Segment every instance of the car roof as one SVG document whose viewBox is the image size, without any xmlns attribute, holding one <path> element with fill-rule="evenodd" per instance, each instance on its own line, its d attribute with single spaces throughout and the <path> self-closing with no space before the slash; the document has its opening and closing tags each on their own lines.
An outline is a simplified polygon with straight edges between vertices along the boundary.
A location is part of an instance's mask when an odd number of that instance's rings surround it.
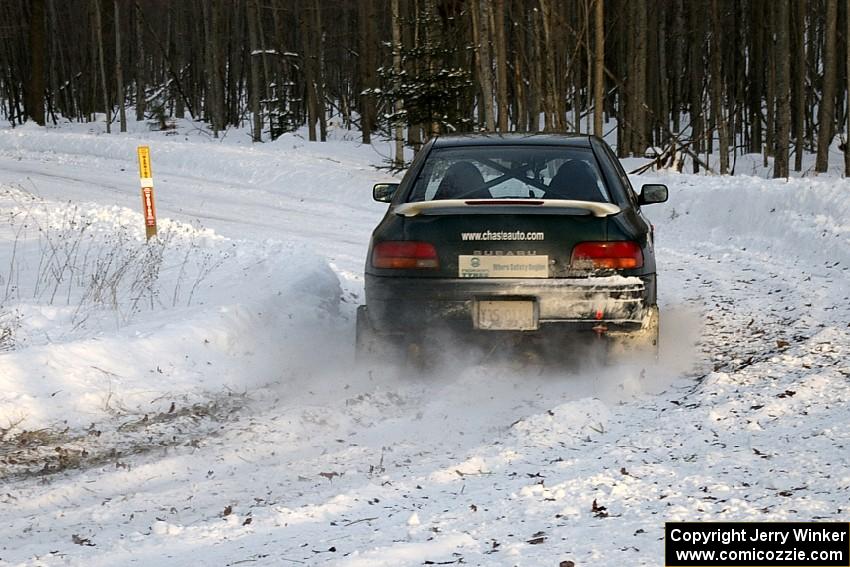
<svg viewBox="0 0 850 567">
<path fill-rule="evenodd" d="M 555 133 L 549 132 L 545 133 L 473 133 L 442 136 L 435 139 L 433 148 L 472 146 L 507 145 L 542 145 L 580 147 L 586 148 L 590 146 L 590 136 L 581 134 Z"/>
</svg>

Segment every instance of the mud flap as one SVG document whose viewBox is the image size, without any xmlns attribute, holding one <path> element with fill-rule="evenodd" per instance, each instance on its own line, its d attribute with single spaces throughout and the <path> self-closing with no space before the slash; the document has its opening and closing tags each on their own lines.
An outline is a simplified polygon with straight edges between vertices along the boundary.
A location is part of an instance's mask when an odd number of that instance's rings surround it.
<svg viewBox="0 0 850 567">
<path fill-rule="evenodd" d="M 399 341 L 393 335 L 382 335 L 374 329 L 368 316 L 367 306 L 361 305 L 357 307 L 356 315 L 355 358 L 357 362 L 375 362 L 392 363 L 404 359 L 404 353 L 400 346 Z"/>
<path fill-rule="evenodd" d="M 640 331 L 608 334 L 608 346 L 607 359 L 609 363 L 619 363 L 632 361 L 636 359 L 643 361 L 650 359 L 657 360 L 659 355 L 659 336 L 660 318 L 658 306 L 653 306 L 647 309 Z"/>
</svg>

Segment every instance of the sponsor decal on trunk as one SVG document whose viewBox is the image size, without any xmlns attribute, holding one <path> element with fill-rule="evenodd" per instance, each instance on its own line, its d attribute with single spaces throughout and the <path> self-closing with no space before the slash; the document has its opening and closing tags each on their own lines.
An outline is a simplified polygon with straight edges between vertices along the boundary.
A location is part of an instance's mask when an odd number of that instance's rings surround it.
<svg viewBox="0 0 850 567">
<path fill-rule="evenodd" d="M 541 241 L 545 239 L 545 232 L 539 232 L 512 231 L 496 230 L 494 231 L 489 230 L 481 232 L 464 232 L 460 234 L 463 241 Z"/>
<path fill-rule="evenodd" d="M 549 278 L 549 257 L 545 255 L 525 256 L 460 255 L 458 259 L 459 277 L 464 278 Z"/>
</svg>

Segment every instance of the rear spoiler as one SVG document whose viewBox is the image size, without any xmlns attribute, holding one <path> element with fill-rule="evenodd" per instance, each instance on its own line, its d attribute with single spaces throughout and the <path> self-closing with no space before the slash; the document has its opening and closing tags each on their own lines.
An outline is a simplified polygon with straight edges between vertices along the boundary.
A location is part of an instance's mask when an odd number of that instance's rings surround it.
<svg viewBox="0 0 850 567">
<path fill-rule="evenodd" d="M 574 200 L 548 199 L 447 199 L 438 200 L 405 203 L 396 207 L 394 212 L 399 215 L 407 217 L 413 217 L 421 215 L 495 213 L 494 209 L 510 208 L 514 212 L 522 212 L 542 214 L 591 214 L 597 217 L 605 217 L 617 214 L 622 210 L 616 204 Z"/>
</svg>

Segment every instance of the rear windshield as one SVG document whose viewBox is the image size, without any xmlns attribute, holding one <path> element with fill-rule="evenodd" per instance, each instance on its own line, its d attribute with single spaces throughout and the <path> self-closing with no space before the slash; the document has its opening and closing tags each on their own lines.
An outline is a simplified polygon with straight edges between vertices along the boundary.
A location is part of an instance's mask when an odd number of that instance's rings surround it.
<svg viewBox="0 0 850 567">
<path fill-rule="evenodd" d="M 584 148 L 543 146 L 480 146 L 472 147 L 436 148 L 431 151 L 415 183 L 409 198 L 411 202 L 448 199 L 541 199 L 562 199 L 601 202 L 611 202 L 610 194 L 603 180 L 592 151 Z"/>
</svg>

